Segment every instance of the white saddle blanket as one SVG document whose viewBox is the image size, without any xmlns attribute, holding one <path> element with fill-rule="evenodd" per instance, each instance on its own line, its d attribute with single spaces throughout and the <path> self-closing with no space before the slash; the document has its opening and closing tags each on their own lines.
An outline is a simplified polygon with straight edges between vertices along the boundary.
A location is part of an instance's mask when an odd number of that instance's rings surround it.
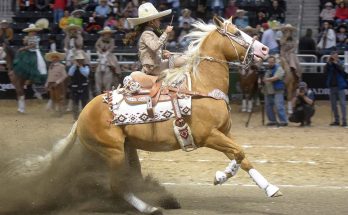
<svg viewBox="0 0 348 215">
<path fill-rule="evenodd" d="M 160 121 L 164 121 L 175 117 L 175 115 L 171 101 L 159 102 L 153 108 L 154 116 L 153 118 L 148 115 L 146 103 L 142 104 L 133 105 L 129 104 L 124 101 L 124 95 L 120 94 L 118 90 L 112 90 L 109 95 L 109 100 L 107 94 L 104 95 L 104 101 L 109 104 L 110 110 L 114 115 L 112 123 L 116 125 L 139 124 L 156 122 Z M 182 116 L 183 115 L 191 115 L 191 96 L 183 96 L 181 95 L 178 101 Z M 191 89 L 191 81 L 188 77 L 188 88 Z"/>
</svg>

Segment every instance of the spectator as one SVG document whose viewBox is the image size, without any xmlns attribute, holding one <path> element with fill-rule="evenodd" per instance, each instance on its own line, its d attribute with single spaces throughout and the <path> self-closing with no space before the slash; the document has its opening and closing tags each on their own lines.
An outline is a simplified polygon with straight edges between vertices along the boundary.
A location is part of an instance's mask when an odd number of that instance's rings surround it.
<svg viewBox="0 0 348 215">
<path fill-rule="evenodd" d="M 5 42 L 10 44 L 12 42 L 13 38 L 13 30 L 10 26 L 7 20 L 2 20 L 0 24 L 0 45 Z"/>
<path fill-rule="evenodd" d="M 204 20 L 206 23 L 207 19 L 206 11 L 206 7 L 205 5 L 200 3 L 200 5 L 199 3 L 196 11 L 196 18 L 199 19 Z"/>
<path fill-rule="evenodd" d="M 275 33 L 272 28 L 271 29 L 268 23 L 263 23 L 262 26 L 264 30 L 264 32 L 262 36 L 261 42 L 269 48 L 269 53 L 270 55 L 279 54 L 279 47 L 277 42 L 275 38 Z"/>
<path fill-rule="evenodd" d="M 126 5 L 123 11 L 123 14 L 126 10 L 128 13 L 129 17 L 137 17 L 138 15 L 137 6 L 138 8 L 138 3 L 134 1 L 129 1 Z"/>
<path fill-rule="evenodd" d="M 235 4 L 235 0 L 230 0 L 228 1 L 228 5 L 225 9 L 224 17 L 228 19 L 229 18 L 232 16 L 233 17 L 235 17 L 236 13 L 238 9 L 238 8 Z"/>
<path fill-rule="evenodd" d="M 175 14 L 179 14 L 180 12 L 180 0 L 167 0 L 167 2 L 170 6 Z"/>
<path fill-rule="evenodd" d="M 271 20 L 276 20 L 280 22 L 280 23 L 284 23 L 285 19 L 285 12 L 284 8 L 283 8 L 279 6 L 279 2 L 277 0 L 273 0 L 272 5 L 269 11 L 269 15 Z"/>
<path fill-rule="evenodd" d="M 107 3 L 107 0 L 99 0 L 99 5 L 95 8 L 96 16 L 101 18 L 104 19 L 106 18 L 111 11 L 111 10 Z"/>
<path fill-rule="evenodd" d="M 56 36 L 54 35 L 50 35 L 48 39 L 49 45 L 49 52 L 56 52 L 57 48 L 56 41 Z"/>
<path fill-rule="evenodd" d="M 314 114 L 315 111 L 314 106 L 314 93 L 312 90 L 308 89 L 307 84 L 304 82 L 300 82 L 299 85 L 298 89 L 296 91 L 296 97 L 293 98 L 292 103 L 294 111 L 292 115 L 289 117 L 289 121 L 292 122 L 296 123 L 300 123 L 300 126 L 310 126 L 311 124 L 311 118 Z"/>
<path fill-rule="evenodd" d="M 224 1 L 225 0 L 207 0 L 206 3 L 207 6 L 208 4 L 208 7 L 213 11 L 211 12 L 220 16 L 223 16 L 224 8 L 225 8 Z"/>
<path fill-rule="evenodd" d="M 333 8 L 333 4 L 331 2 L 327 2 L 325 5 L 325 8 L 321 11 L 320 16 L 322 24 L 325 21 L 329 22 L 333 24 L 334 18 L 335 16 L 336 10 L 337 9 Z"/>
<path fill-rule="evenodd" d="M 181 13 L 182 14 L 179 18 L 178 20 L 179 24 L 179 28 L 183 28 L 185 22 L 189 24 L 190 27 L 191 25 L 195 20 L 195 19 L 191 17 L 191 12 L 190 10 L 186 8 L 187 9 L 183 9 Z"/>
<path fill-rule="evenodd" d="M 53 20 L 54 24 L 58 24 L 60 20 L 64 15 L 64 11 L 66 6 L 66 0 L 54 0 L 53 4 L 51 4 L 51 8 L 53 9 Z"/>
<path fill-rule="evenodd" d="M 236 16 L 234 20 L 233 20 L 235 24 L 238 28 L 244 28 L 248 26 L 249 26 L 249 20 L 248 16 L 245 15 L 245 14 L 247 11 L 240 9 L 239 8 L 236 12 Z"/>
<path fill-rule="evenodd" d="M 48 9 L 49 5 L 49 0 L 35 0 L 35 6 L 36 10 L 41 11 L 46 11 Z"/>
<path fill-rule="evenodd" d="M 47 53 L 45 56 L 46 61 L 52 62 L 51 63 L 48 72 L 48 77 L 45 86 L 49 91 L 51 101 L 54 108 L 53 108 L 56 112 L 57 116 L 60 117 L 63 115 L 63 107 L 66 89 L 65 91 L 65 84 L 64 82 L 67 77 L 67 74 L 65 69 L 65 65 L 63 65 L 60 61 L 64 60 L 66 54 L 57 52 L 53 52 Z"/>
<path fill-rule="evenodd" d="M 343 0 L 338 3 L 338 7 L 336 8 L 335 19 L 336 19 L 335 21 L 337 26 L 339 26 L 341 24 L 348 24 L 348 9 L 345 5 L 344 1 Z"/>
<path fill-rule="evenodd" d="M 321 32 L 320 33 L 320 38 L 319 42 L 317 46 L 319 48 L 320 52 L 320 54 L 324 54 L 322 55 L 328 54 L 336 48 L 336 36 L 335 32 L 331 27 L 330 23 L 328 21 L 324 21 L 326 22 L 323 22 L 323 28 Z"/>
<path fill-rule="evenodd" d="M 316 55 L 316 43 L 312 36 L 312 29 L 308 29 L 307 28 L 306 33 L 303 37 L 300 38 L 298 49 L 300 54 L 311 54 Z"/>
<path fill-rule="evenodd" d="M 116 20 L 114 15 L 112 14 L 111 13 L 106 21 L 105 20 L 104 27 L 108 27 L 113 30 L 116 30 L 118 25 L 118 21 Z"/>
<path fill-rule="evenodd" d="M 35 7 L 34 0 L 18 0 L 19 3 L 18 4 L 21 12 L 22 11 L 33 11 L 34 7 Z"/>
<path fill-rule="evenodd" d="M 263 11 L 259 11 L 258 13 L 257 11 L 257 16 L 255 20 L 255 22 L 253 26 L 255 27 L 255 26 L 259 25 L 261 26 L 262 24 L 267 22 L 268 20 L 266 19 L 266 15 Z"/>
<path fill-rule="evenodd" d="M 68 20 L 69 25 L 74 24 L 72 25 L 76 25 L 82 27 L 83 25 L 83 20 L 82 18 L 85 12 L 85 11 L 81 9 L 78 9 L 73 11 L 72 10 L 71 15 Z"/>
<path fill-rule="evenodd" d="M 170 51 L 177 51 L 178 42 L 177 41 L 176 36 L 174 31 L 172 31 L 168 33 L 167 44 L 166 48 Z"/>
<path fill-rule="evenodd" d="M 346 26 L 344 25 L 342 25 L 338 27 L 338 33 L 336 33 L 336 39 L 337 47 L 342 46 L 340 45 L 344 45 L 342 44 L 346 42 L 345 41 L 347 38 Z"/>
<path fill-rule="evenodd" d="M 276 64 L 276 59 L 273 55 L 268 58 L 268 68 L 265 73 L 264 81 L 265 85 L 264 89 L 265 97 L 266 113 L 269 121 L 266 125 L 271 126 L 277 125 L 280 126 L 288 126 L 285 110 L 284 101 L 284 93 L 285 85 L 283 81 L 285 75 L 284 71 L 280 65 Z M 274 110 L 275 110 L 279 120 L 279 124 L 277 121 Z"/>
<path fill-rule="evenodd" d="M 95 20 L 96 14 L 94 11 L 91 17 L 89 17 L 89 21 L 85 29 L 86 32 L 91 33 L 96 33 L 102 29 L 102 28 L 98 23 L 97 24 Z"/>
<path fill-rule="evenodd" d="M 64 16 L 60 19 L 59 23 L 59 27 L 62 31 L 63 30 L 69 25 L 69 20 L 70 14 L 68 10 L 65 10 L 64 12 Z"/>
<path fill-rule="evenodd" d="M 77 120 L 79 115 L 79 104 L 81 100 L 82 109 L 85 107 L 89 99 L 89 93 L 88 78 L 90 73 L 90 69 L 89 65 L 85 64 L 85 59 L 84 55 L 80 52 L 79 52 L 75 55 L 74 59 L 74 63 L 70 68 L 68 74 L 70 78 L 71 84 L 71 95 L 73 102 L 73 116 L 75 120 Z"/>
<path fill-rule="evenodd" d="M 333 51 L 331 54 L 329 59 L 324 68 L 324 72 L 327 76 L 326 80 L 326 84 L 330 91 L 330 95 L 331 109 L 333 113 L 334 117 L 334 122 L 331 123 L 330 126 L 339 126 L 340 122 L 339 115 L 337 107 L 337 100 L 340 103 L 342 126 L 347 127 L 346 112 L 346 101 L 345 90 L 348 86 L 346 79 L 346 74 L 343 67 L 339 61 L 339 57 L 337 52 Z"/>
<path fill-rule="evenodd" d="M 188 22 L 184 22 L 183 25 L 183 26 L 180 30 L 178 38 L 178 43 L 180 48 L 187 48 L 190 43 L 190 39 L 187 37 L 185 36 L 190 33 L 190 28 L 191 30 L 190 24 Z"/>
<path fill-rule="evenodd" d="M 116 18 L 120 18 L 122 15 L 122 11 L 121 6 L 119 2 L 114 2 L 112 9 L 112 12 Z"/>
</svg>

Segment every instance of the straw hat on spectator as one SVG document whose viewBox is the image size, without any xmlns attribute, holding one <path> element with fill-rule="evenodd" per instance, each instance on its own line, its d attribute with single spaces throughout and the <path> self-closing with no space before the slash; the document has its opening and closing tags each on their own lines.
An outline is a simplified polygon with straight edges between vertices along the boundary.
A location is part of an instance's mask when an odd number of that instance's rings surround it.
<svg viewBox="0 0 348 215">
<path fill-rule="evenodd" d="M 288 30 L 292 31 L 296 31 L 297 29 L 290 24 L 287 24 L 282 26 L 281 25 L 280 30 L 283 31 Z"/>
<path fill-rule="evenodd" d="M 34 24 L 30 24 L 28 28 L 23 29 L 23 32 L 28 32 L 26 33 L 31 32 L 37 32 L 43 30 L 40 28 L 36 27 L 36 25 Z"/>
<path fill-rule="evenodd" d="M 59 58 L 59 61 L 63 60 L 64 58 L 65 60 L 65 53 L 62 53 L 54 51 L 55 52 L 50 52 L 45 54 L 45 59 L 50 62 L 53 61 L 53 58 Z"/>
<path fill-rule="evenodd" d="M 107 26 L 102 29 L 104 30 L 99 31 L 98 34 L 107 34 L 107 33 L 111 34 L 116 32 L 116 30 L 113 30 L 109 27 Z"/>
<path fill-rule="evenodd" d="M 333 7 L 333 4 L 330 2 L 328 2 L 324 4 L 326 5 L 324 6 L 329 7 Z"/>
<path fill-rule="evenodd" d="M 9 24 L 9 22 L 7 20 L 3 19 L 0 24 Z"/>
<path fill-rule="evenodd" d="M 77 53 L 74 58 L 74 60 L 84 60 L 85 58 L 83 54 L 84 53 L 78 52 Z"/>
<path fill-rule="evenodd" d="M 243 15 L 248 11 L 246 11 L 242 9 L 237 9 L 236 14 L 236 15 L 240 14 Z"/>
<path fill-rule="evenodd" d="M 154 7 L 152 3 L 143 3 L 145 4 L 140 5 L 138 9 L 138 18 L 127 18 L 128 22 L 133 25 L 135 26 L 136 25 L 142 24 L 165 16 L 171 14 L 172 10 L 170 9 L 164 11 L 158 12 L 156 8 Z"/>
<path fill-rule="evenodd" d="M 76 30 L 80 31 L 81 29 L 81 27 L 77 25 L 73 24 L 69 24 L 68 26 L 64 28 L 64 31 L 67 32 L 71 30 Z"/>
<path fill-rule="evenodd" d="M 81 9 L 76 9 L 78 10 L 75 10 L 71 12 L 71 16 L 75 17 L 79 15 L 82 16 L 84 15 L 85 11 Z"/>
</svg>

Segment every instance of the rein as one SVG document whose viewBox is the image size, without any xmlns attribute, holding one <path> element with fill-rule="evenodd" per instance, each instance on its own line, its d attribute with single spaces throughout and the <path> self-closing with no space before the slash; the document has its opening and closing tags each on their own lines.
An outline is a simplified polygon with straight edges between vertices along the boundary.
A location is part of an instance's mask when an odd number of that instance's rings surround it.
<svg viewBox="0 0 348 215">
<path fill-rule="evenodd" d="M 226 36 L 230 41 L 238 58 L 239 62 L 230 62 L 225 60 L 217 59 L 213 57 L 209 56 L 206 56 L 198 57 L 203 60 L 214 61 L 219 63 L 228 64 L 232 64 L 240 67 L 244 70 L 248 69 L 253 60 L 253 53 L 252 55 L 253 50 L 252 46 L 255 40 L 254 37 L 251 43 L 247 43 L 241 36 L 240 32 L 239 31 L 237 35 L 230 33 L 227 29 L 229 24 L 231 24 L 232 23 L 225 22 L 224 24 L 224 28 L 218 28 L 217 31 L 224 36 Z M 246 49 L 247 49 L 246 54 L 246 55 L 241 63 L 239 54 L 233 42 L 235 42 Z"/>
</svg>

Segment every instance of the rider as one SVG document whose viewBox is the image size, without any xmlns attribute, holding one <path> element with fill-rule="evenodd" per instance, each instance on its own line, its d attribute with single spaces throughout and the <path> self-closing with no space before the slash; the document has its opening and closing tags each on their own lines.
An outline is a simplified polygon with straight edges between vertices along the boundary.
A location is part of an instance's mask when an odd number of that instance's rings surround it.
<svg viewBox="0 0 348 215">
<path fill-rule="evenodd" d="M 101 36 L 97 41 L 95 47 L 97 51 L 100 60 L 103 56 L 107 58 L 107 65 L 111 70 L 116 75 L 118 80 L 116 86 L 120 83 L 120 80 L 121 70 L 117 59 L 113 52 L 115 45 L 114 38 L 113 40 L 112 35 L 115 31 L 116 30 L 111 30 L 110 27 L 104 27 L 104 29 L 103 30 L 98 32 Z M 100 93 L 101 89 L 98 89 L 102 84 L 103 81 L 100 72 L 97 68 L 97 72 L 95 73 L 95 77 L 97 89 L 97 92 Z M 111 82 L 114 80 L 108 80 Z M 111 89 L 107 89 L 105 90 L 109 90 Z"/>
<path fill-rule="evenodd" d="M 171 9 L 159 12 L 157 10 L 151 3 L 145 3 L 139 6 L 138 10 L 139 18 L 127 18 L 128 22 L 135 26 L 136 33 L 133 37 L 137 37 L 141 34 L 138 44 L 139 52 L 138 51 L 140 61 L 142 66 L 142 72 L 147 74 L 156 76 L 160 74 L 164 69 L 178 67 L 183 65 L 186 61 L 184 57 L 178 56 L 174 57 L 169 51 L 163 50 L 169 33 L 173 30 L 173 26 L 167 26 L 163 33 L 160 29 L 160 18 L 170 14 L 171 13 Z"/>
<path fill-rule="evenodd" d="M 34 83 L 42 84 L 46 82 L 47 71 L 46 64 L 39 49 L 40 37 L 36 34 L 43 29 L 37 28 L 34 24 L 30 24 L 29 27 L 24 29 L 23 32 L 29 33 L 24 39 L 24 44 L 25 46 L 19 49 L 14 60 L 13 67 L 15 75 L 25 80 L 30 80 Z M 25 111 L 24 94 L 22 95 L 18 95 L 18 111 L 22 113 Z"/>
</svg>

